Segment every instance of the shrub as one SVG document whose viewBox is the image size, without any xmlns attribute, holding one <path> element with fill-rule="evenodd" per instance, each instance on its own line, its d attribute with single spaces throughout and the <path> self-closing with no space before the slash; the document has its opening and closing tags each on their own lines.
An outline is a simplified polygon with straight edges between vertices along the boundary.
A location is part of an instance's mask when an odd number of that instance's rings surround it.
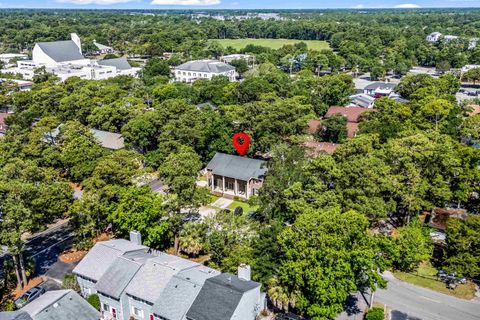
<svg viewBox="0 0 480 320">
<path fill-rule="evenodd" d="M 64 276 L 62 283 L 62 287 L 65 289 L 71 289 L 77 292 L 81 291 L 79 286 L 75 275 L 71 273 L 66 273 Z"/>
<path fill-rule="evenodd" d="M 367 314 L 365 319 L 368 320 L 384 320 L 385 316 L 384 315 L 384 310 L 381 308 L 373 307 L 375 308 L 370 309 Z"/>
<path fill-rule="evenodd" d="M 87 299 L 87 302 L 95 308 L 96 310 L 100 310 L 100 300 L 97 294 L 91 294 L 93 295 L 89 295 Z"/>
</svg>

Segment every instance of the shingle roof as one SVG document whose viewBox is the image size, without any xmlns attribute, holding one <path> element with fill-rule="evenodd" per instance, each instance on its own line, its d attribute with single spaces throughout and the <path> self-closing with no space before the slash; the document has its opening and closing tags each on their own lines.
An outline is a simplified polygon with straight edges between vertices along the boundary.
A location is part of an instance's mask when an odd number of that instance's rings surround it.
<svg viewBox="0 0 480 320">
<path fill-rule="evenodd" d="M 193 60 L 195 61 L 190 61 L 183 64 L 175 68 L 176 70 L 195 71 L 200 72 L 219 73 L 223 73 L 228 71 L 235 70 L 235 67 L 220 61 L 216 60 Z"/>
<path fill-rule="evenodd" d="M 370 110 L 365 108 L 359 107 L 344 107 L 332 106 L 334 107 L 330 107 L 324 117 L 329 118 L 335 114 L 340 114 L 346 117 L 348 122 L 358 122 L 361 114 Z"/>
<path fill-rule="evenodd" d="M 21 311 L 14 311 L 12 312 L 0 312 L 0 320 L 32 320 L 32 319 L 28 313 Z"/>
<path fill-rule="evenodd" d="M 84 59 L 84 58 L 75 42 L 71 40 L 66 41 L 42 42 L 36 44 L 41 48 L 44 53 L 57 62 L 62 62 L 80 60 Z"/>
<path fill-rule="evenodd" d="M 100 315 L 98 311 L 92 307 L 89 303 L 72 290 L 57 290 L 47 292 L 35 300 L 31 302 L 22 308 L 21 311 L 27 312 L 34 320 L 52 320 L 65 319 L 88 320 L 94 320 L 99 319 Z"/>
<path fill-rule="evenodd" d="M 192 282 L 174 276 L 167 284 L 165 288 L 157 300 L 154 307 L 153 312 L 158 315 L 169 320 L 183 320 L 185 315 L 190 307 L 195 298 L 201 290 L 201 286 Z"/>
<path fill-rule="evenodd" d="M 241 180 L 246 181 L 252 178 L 259 179 L 263 177 L 267 170 L 265 161 L 221 153 L 216 153 L 207 166 L 207 170 L 211 170 L 214 174 Z"/>
<path fill-rule="evenodd" d="M 104 66 L 113 66 L 117 68 L 119 70 L 127 70 L 132 69 L 131 65 L 130 65 L 125 57 L 122 57 L 118 58 L 103 60 L 98 61 L 98 64 Z"/>
<path fill-rule="evenodd" d="M 96 286 L 97 291 L 103 294 L 114 298 L 119 299 L 124 290 L 129 283 L 142 265 L 130 259 L 127 259 L 123 257 L 118 257 L 111 265 L 106 271 L 97 283 Z"/>
<path fill-rule="evenodd" d="M 235 276 L 227 273 L 224 273 L 206 280 L 204 285 L 187 313 L 187 318 L 194 320 L 226 320 L 231 319 L 244 293 L 254 289 L 260 286 L 260 284 L 256 282 L 242 280 Z"/>
<path fill-rule="evenodd" d="M 98 281 L 112 264 L 117 257 L 127 252 L 136 251 L 146 251 L 148 248 L 123 239 L 116 239 L 97 243 L 74 269 L 73 273 L 77 274 L 95 281 Z"/>
<path fill-rule="evenodd" d="M 123 136 L 121 134 L 104 131 L 95 129 L 91 129 L 92 134 L 98 139 L 103 147 L 108 149 L 117 150 L 121 149 L 125 147 L 124 140 Z"/>
<path fill-rule="evenodd" d="M 127 287 L 125 291 L 127 294 L 149 302 L 153 304 L 158 298 L 174 275 L 175 275 L 182 270 L 198 266 L 198 263 L 163 253 L 158 256 L 149 259 L 138 271 Z"/>
</svg>

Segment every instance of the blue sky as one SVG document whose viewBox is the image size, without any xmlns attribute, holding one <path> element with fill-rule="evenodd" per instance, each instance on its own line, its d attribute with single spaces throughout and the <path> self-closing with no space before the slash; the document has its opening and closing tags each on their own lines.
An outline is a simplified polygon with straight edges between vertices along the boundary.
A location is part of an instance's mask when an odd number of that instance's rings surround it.
<svg viewBox="0 0 480 320">
<path fill-rule="evenodd" d="M 296 8 L 401 8 L 454 7 L 480 7 L 480 0 L 338 0 L 334 1 L 330 0 L 260 0 L 0 0 L 0 8 L 19 8 L 23 7 L 28 8 L 112 8 L 123 9 L 127 8 L 136 9 L 149 9 L 156 8 L 160 9 L 175 8 L 223 8 L 232 9 L 249 8 L 256 9 L 260 8 L 273 9 Z"/>
</svg>

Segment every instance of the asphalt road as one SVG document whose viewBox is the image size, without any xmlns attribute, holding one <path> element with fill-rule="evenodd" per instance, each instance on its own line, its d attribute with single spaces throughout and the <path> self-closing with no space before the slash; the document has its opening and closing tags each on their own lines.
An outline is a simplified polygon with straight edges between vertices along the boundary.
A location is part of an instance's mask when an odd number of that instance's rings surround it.
<svg viewBox="0 0 480 320">
<path fill-rule="evenodd" d="M 68 222 L 45 231 L 37 235 L 26 243 L 25 257 L 33 257 L 35 260 L 35 275 L 43 275 L 57 260 L 59 253 L 71 246 L 73 235 L 71 231 L 68 227 Z M 8 255 L 0 255 L 0 274 L 3 274 L 3 267 L 5 259 L 11 259 Z"/>
<path fill-rule="evenodd" d="M 392 310 L 391 316 L 391 320 L 480 320 L 480 301 L 478 298 L 471 301 L 460 299 L 420 287 L 403 282 L 395 278 L 390 273 L 386 273 L 385 277 L 389 282 L 386 290 L 378 289 L 375 297 L 375 301 L 385 304 Z"/>
</svg>

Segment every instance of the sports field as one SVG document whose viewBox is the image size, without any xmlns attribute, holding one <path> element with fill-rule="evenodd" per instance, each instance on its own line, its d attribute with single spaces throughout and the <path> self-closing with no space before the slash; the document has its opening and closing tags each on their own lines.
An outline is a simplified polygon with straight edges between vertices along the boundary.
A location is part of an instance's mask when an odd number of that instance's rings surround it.
<svg viewBox="0 0 480 320">
<path fill-rule="evenodd" d="M 210 41 L 217 41 L 224 47 L 230 46 L 238 50 L 243 48 L 249 44 L 268 47 L 274 49 L 278 49 L 287 44 L 293 44 L 301 42 L 305 42 L 310 50 L 317 50 L 330 49 L 329 45 L 326 41 L 312 40 L 305 40 L 283 39 L 256 39 L 244 38 L 242 39 L 213 39 Z"/>
</svg>

